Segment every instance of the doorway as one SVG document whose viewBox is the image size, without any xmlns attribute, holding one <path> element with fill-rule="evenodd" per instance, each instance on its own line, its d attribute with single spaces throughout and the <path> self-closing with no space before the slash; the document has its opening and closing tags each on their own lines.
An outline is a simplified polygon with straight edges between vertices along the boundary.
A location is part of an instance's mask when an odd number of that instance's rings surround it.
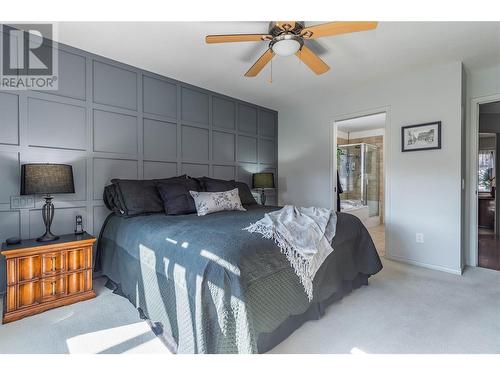
<svg viewBox="0 0 500 375">
<path fill-rule="evenodd" d="M 498 173 L 500 142 L 500 101 L 479 104 L 478 113 L 478 126 L 477 145 L 475 163 L 477 172 L 476 177 L 476 187 L 477 195 L 475 199 L 477 210 L 477 266 L 500 271 L 500 201 L 496 189 L 496 181 Z"/>
<path fill-rule="evenodd" d="M 337 179 L 337 209 L 341 212 L 349 213 L 358 217 L 368 229 L 379 254 L 384 255 L 386 246 L 385 235 L 385 144 L 386 112 L 379 112 L 335 121 L 334 128 L 335 139 L 333 152 L 336 164 Z"/>
</svg>

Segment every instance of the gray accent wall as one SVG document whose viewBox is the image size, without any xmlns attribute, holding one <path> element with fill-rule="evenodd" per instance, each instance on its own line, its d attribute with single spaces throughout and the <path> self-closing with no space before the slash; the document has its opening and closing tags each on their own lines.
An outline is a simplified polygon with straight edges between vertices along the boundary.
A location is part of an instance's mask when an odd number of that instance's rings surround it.
<svg viewBox="0 0 500 375">
<path fill-rule="evenodd" d="M 182 174 L 241 180 L 251 185 L 251 174 L 260 171 L 272 171 L 277 177 L 277 136 L 278 116 L 277 112 L 117 62 L 64 45 L 59 45 L 59 90 L 54 92 L 21 91 L 17 92 L 0 91 L 0 174 L 2 181 L 0 188 L 0 241 L 13 236 L 32 238 L 42 234 L 41 198 L 37 197 L 34 209 L 11 210 L 9 197 L 19 195 L 20 183 L 20 165 L 29 162 L 69 163 L 74 166 L 75 194 L 55 196 L 56 210 L 52 232 L 60 234 L 74 231 L 75 215 L 82 214 L 85 230 L 97 236 L 108 211 L 102 201 L 103 188 L 113 178 L 146 179 L 167 177 Z M 5 290 L 5 263 L 0 259 L 0 294 Z M 276 204 L 276 196 L 269 195 L 269 204 Z"/>
</svg>

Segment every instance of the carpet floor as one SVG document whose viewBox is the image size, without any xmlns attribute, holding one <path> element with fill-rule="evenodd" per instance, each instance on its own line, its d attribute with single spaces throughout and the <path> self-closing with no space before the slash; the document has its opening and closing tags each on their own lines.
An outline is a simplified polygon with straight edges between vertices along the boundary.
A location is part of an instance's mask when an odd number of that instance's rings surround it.
<svg viewBox="0 0 500 375">
<path fill-rule="evenodd" d="M 500 272 L 477 268 L 469 268 L 460 276 L 384 260 L 384 270 L 370 279 L 370 285 L 354 291 L 343 299 L 331 305 L 322 319 L 306 323 L 269 353 L 500 353 Z M 95 299 L 60 308 L 0 326 L 0 353 L 170 353 L 151 331 L 148 324 L 140 319 L 138 313 L 127 300 L 114 294 L 104 286 L 104 279 L 95 279 L 95 288 L 98 295 Z"/>
</svg>

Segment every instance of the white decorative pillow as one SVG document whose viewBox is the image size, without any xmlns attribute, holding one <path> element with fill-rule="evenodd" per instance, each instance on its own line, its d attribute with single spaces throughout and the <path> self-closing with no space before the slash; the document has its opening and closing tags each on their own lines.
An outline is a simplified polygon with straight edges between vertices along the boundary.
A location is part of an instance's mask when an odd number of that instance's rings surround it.
<svg viewBox="0 0 500 375">
<path fill-rule="evenodd" d="M 221 192 L 205 192 L 189 191 L 194 200 L 198 216 L 203 216 L 212 213 L 222 211 L 246 211 L 246 209 L 242 206 L 238 191 L 238 187 L 232 190 Z"/>
</svg>

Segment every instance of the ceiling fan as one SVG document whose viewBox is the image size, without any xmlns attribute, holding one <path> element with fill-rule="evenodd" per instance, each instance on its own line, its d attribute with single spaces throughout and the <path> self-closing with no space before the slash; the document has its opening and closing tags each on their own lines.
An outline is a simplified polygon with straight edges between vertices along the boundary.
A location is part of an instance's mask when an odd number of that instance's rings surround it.
<svg viewBox="0 0 500 375">
<path fill-rule="evenodd" d="M 274 21 L 270 22 L 268 34 L 244 34 L 210 35 L 206 36 L 206 43 L 250 42 L 255 41 L 260 41 L 269 42 L 269 47 L 264 53 L 245 74 L 246 77 L 255 77 L 272 59 L 274 55 L 285 56 L 290 56 L 294 54 L 314 72 L 318 75 L 325 73 L 331 68 L 313 52 L 303 41 L 312 40 L 327 36 L 331 36 L 374 29 L 377 27 L 378 22 L 363 22 L 359 21 L 341 22 L 332 22 L 306 27 L 303 21 Z"/>
</svg>

